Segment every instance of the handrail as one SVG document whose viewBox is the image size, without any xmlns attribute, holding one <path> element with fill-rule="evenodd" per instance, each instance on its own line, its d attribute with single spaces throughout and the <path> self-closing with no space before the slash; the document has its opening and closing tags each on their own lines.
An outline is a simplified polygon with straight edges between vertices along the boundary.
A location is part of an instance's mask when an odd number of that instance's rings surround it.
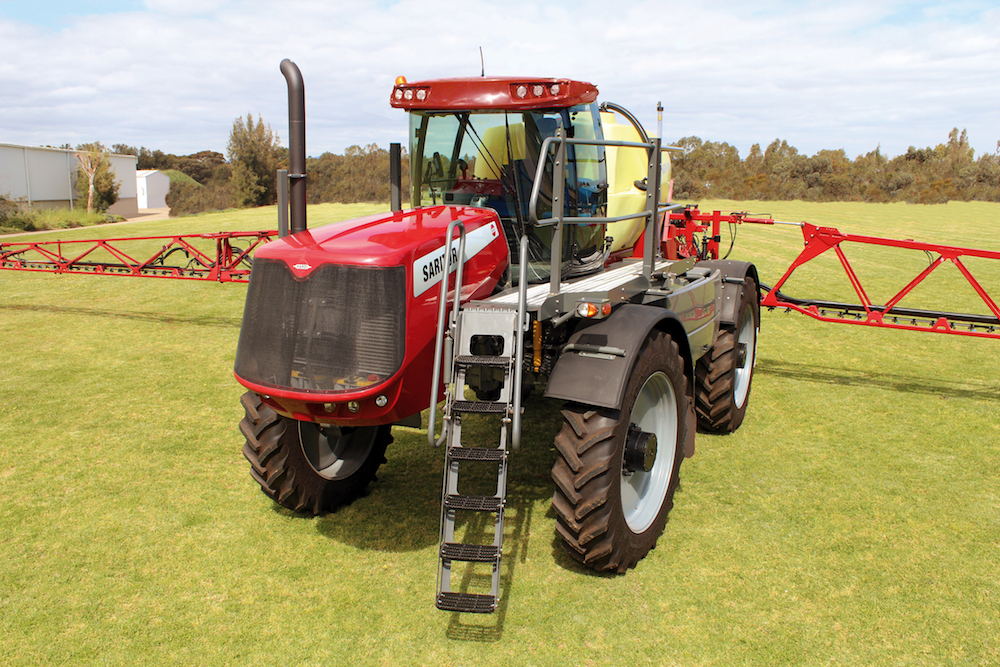
<svg viewBox="0 0 1000 667">
<path fill-rule="evenodd" d="M 428 431 L 428 444 L 436 447 L 442 444 L 447 435 L 447 425 L 443 429 L 440 438 L 435 439 L 437 396 L 440 382 L 445 330 L 445 319 L 447 308 L 447 294 L 451 268 L 451 248 L 454 229 L 457 225 L 460 234 L 459 249 L 456 271 L 455 294 L 451 320 L 448 326 L 449 330 L 455 326 L 460 303 L 465 250 L 466 234 L 464 223 L 459 220 L 454 220 L 448 225 L 445 241 L 445 261 L 439 300 L 439 308 L 434 353 L 435 353 L 432 377 Z M 449 369 L 446 380 L 450 383 L 450 367 L 452 359 L 446 359 Z"/>
<path fill-rule="evenodd" d="M 521 428 L 521 388 L 523 380 L 523 369 L 525 332 L 527 324 L 526 320 L 528 244 L 528 235 L 523 235 L 520 241 L 520 251 L 519 284 L 517 318 L 515 375 L 513 389 L 513 405 L 511 445 L 513 450 L 518 450 L 520 446 Z"/>
<path fill-rule="evenodd" d="M 659 207 L 660 188 L 661 156 L 663 150 L 660 138 L 653 138 L 649 143 L 571 138 L 559 135 L 543 139 L 529 202 L 529 220 L 536 226 L 553 225 L 551 251 L 550 296 L 560 295 L 562 255 L 562 224 L 590 224 L 616 222 L 636 218 L 645 218 L 645 241 L 643 259 L 643 275 L 650 280 L 656 260 L 655 254 L 660 244 L 657 222 L 658 214 L 664 210 L 675 207 Z M 647 179 L 647 206 L 645 210 L 635 214 L 610 218 L 596 217 L 564 216 L 565 180 L 563 176 L 565 165 L 567 145 L 586 145 L 610 147 L 640 148 L 646 150 L 648 158 Z M 554 160 L 552 179 L 552 217 L 543 223 L 538 217 L 538 199 L 545 169 L 553 144 L 557 145 Z"/>
</svg>

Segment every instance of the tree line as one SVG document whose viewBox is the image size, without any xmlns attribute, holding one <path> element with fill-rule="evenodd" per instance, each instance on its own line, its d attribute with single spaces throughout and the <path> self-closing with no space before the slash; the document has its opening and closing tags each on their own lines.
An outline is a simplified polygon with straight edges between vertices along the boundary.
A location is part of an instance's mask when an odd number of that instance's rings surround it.
<svg viewBox="0 0 1000 667">
<path fill-rule="evenodd" d="M 951 130 L 946 143 L 925 148 L 910 147 L 905 154 L 890 158 L 877 149 L 851 160 L 843 150 L 823 150 L 809 157 L 778 138 L 763 149 L 755 143 L 744 159 L 731 144 L 686 136 L 673 144 L 680 149 L 671 153 L 674 199 L 685 201 L 703 199 L 904 202 L 930 204 L 958 200 L 1000 201 L 1000 141 L 996 152 L 976 157 L 965 130 Z M 249 115 L 234 120 L 225 155 L 210 150 L 184 156 L 116 144 L 113 151 L 138 156 L 138 169 L 176 170 L 192 178 L 173 182 L 166 200 L 174 215 L 235 208 L 270 205 L 276 201 L 276 170 L 288 166 L 288 149 L 281 146 L 279 136 L 259 117 Z M 307 161 L 309 203 L 389 201 L 389 151 L 372 144 L 350 147 L 341 155 L 328 152 Z M 409 186 L 408 159 L 404 152 L 402 173 L 404 196 Z"/>
<path fill-rule="evenodd" d="M 674 183 L 674 198 L 679 200 L 716 199 L 893 202 L 932 204 L 956 200 L 1000 201 L 1000 141 L 996 152 L 975 157 L 966 130 L 949 132 L 947 143 L 920 149 L 911 146 L 904 155 L 888 158 L 878 148 L 851 161 L 843 150 L 823 150 L 810 157 L 802 154 L 782 140 L 775 140 L 763 150 L 756 143 L 742 160 L 736 148 L 724 142 L 704 141 L 697 137 L 684 137 L 674 144 L 681 150 L 671 153 Z"/>
<path fill-rule="evenodd" d="M 172 215 L 183 215 L 215 210 L 271 205 L 276 202 L 277 190 L 276 171 L 288 168 L 288 149 L 281 146 L 279 136 L 260 118 L 249 114 L 234 121 L 227 144 L 226 155 L 208 150 L 186 156 L 177 156 L 160 151 L 121 145 L 114 145 L 115 152 L 137 155 L 137 168 L 179 172 L 190 176 L 191 180 L 173 179 L 166 200 Z M 389 151 L 372 144 L 364 147 L 351 145 L 342 156 L 327 152 L 316 158 L 307 158 L 308 198 L 310 203 L 333 202 L 347 203 L 388 201 L 390 196 L 389 169 Z M 403 156 L 403 188 L 408 187 L 408 162 Z"/>
</svg>

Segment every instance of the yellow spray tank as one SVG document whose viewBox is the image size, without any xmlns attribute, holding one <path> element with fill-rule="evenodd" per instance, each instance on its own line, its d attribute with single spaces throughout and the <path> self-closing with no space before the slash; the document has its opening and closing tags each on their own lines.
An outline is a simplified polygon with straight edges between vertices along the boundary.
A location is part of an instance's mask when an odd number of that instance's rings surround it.
<svg viewBox="0 0 1000 667">
<path fill-rule="evenodd" d="M 606 150 L 608 185 L 608 218 L 640 213 L 646 209 L 647 154 L 644 149 L 638 148 L 608 146 Z M 607 140 L 631 142 L 648 142 L 645 132 L 636 120 L 623 109 L 611 104 L 604 104 L 601 113 L 601 121 L 604 135 Z M 607 225 L 606 236 L 612 239 L 611 253 L 632 247 L 637 243 L 644 227 L 644 218 L 638 217 Z M 671 195 L 671 165 L 668 153 L 663 153 L 661 159 L 661 173 L 660 202 L 668 202 Z"/>
</svg>

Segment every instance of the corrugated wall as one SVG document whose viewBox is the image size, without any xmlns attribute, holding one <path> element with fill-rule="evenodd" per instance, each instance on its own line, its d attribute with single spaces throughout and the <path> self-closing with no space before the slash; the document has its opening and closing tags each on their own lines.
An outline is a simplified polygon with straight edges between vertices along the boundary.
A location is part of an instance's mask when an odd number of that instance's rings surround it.
<svg viewBox="0 0 1000 667">
<path fill-rule="evenodd" d="M 74 151 L 59 149 L 28 147 L 0 143 L 0 194 L 9 195 L 14 198 L 23 198 L 35 208 L 73 207 L 73 192 L 78 164 Z M 110 159 L 112 170 L 119 181 L 119 200 L 109 209 L 110 213 L 128 216 L 137 213 L 136 166 L 137 158 L 133 156 L 112 155 Z"/>
</svg>

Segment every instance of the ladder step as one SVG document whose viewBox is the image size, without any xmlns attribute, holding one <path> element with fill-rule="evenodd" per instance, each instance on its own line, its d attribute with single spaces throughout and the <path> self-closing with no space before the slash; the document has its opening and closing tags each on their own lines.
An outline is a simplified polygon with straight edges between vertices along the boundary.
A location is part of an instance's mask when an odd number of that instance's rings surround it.
<svg viewBox="0 0 1000 667">
<path fill-rule="evenodd" d="M 440 550 L 441 558 L 448 560 L 454 560 L 468 562 L 482 562 L 486 563 L 490 562 L 497 563 L 500 556 L 500 548 L 493 545 L 484 545 L 453 543 L 444 543 Z"/>
<path fill-rule="evenodd" d="M 472 366 L 505 367 L 509 366 L 511 362 L 511 357 L 505 356 L 470 355 L 463 355 L 455 358 L 456 365 L 465 367 Z"/>
<path fill-rule="evenodd" d="M 452 404 L 452 410 L 456 412 L 467 413 L 496 414 L 504 414 L 507 410 L 507 404 L 500 402 L 462 401 L 454 401 Z"/>
<path fill-rule="evenodd" d="M 474 461 L 497 462 L 504 460 L 506 456 L 506 451 L 494 448 L 470 447 L 451 447 L 448 453 L 450 459 L 454 461 Z"/>
<path fill-rule="evenodd" d="M 491 512 L 499 512 L 503 506 L 503 499 L 495 496 L 487 496 L 465 495 L 450 494 L 445 497 L 445 508 L 451 510 L 461 510 Z"/>
<path fill-rule="evenodd" d="M 440 610 L 471 613 L 492 613 L 496 608 L 497 604 L 496 597 L 491 595 L 445 592 L 440 592 L 437 597 L 436 607 Z"/>
</svg>

